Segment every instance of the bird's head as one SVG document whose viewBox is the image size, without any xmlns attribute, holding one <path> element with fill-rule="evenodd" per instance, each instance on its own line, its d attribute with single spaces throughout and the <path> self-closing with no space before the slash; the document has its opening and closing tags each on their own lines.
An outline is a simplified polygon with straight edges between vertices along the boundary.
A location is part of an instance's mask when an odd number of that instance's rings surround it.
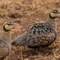
<svg viewBox="0 0 60 60">
<path fill-rule="evenodd" d="M 56 19 L 54 18 L 60 17 L 60 12 L 57 11 L 59 10 L 52 10 L 49 15 L 49 17 L 52 19 Z"/>
<path fill-rule="evenodd" d="M 10 22 L 5 22 L 3 26 L 4 31 L 10 31 L 13 27 L 13 26 L 17 24 Z"/>
</svg>

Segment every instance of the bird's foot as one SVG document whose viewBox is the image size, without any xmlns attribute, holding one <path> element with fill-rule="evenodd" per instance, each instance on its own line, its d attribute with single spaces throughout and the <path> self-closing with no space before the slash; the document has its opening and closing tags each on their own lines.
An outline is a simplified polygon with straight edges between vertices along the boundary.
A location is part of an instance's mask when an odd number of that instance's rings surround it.
<svg viewBox="0 0 60 60">
<path fill-rule="evenodd" d="M 39 55 L 43 56 L 47 53 L 43 53 L 43 51 L 36 51 L 36 54 Z"/>
</svg>

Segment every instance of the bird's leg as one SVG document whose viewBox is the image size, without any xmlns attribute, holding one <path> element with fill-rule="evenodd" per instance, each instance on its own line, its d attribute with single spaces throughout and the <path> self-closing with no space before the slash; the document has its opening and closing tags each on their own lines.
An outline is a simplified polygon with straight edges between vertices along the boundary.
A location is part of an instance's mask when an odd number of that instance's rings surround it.
<svg viewBox="0 0 60 60">
<path fill-rule="evenodd" d="M 39 54 L 39 53 L 37 49 L 38 48 L 34 48 L 35 53 L 38 54 Z"/>
<path fill-rule="evenodd" d="M 34 48 L 34 49 L 36 53 L 37 54 L 41 54 L 41 56 L 44 56 L 46 54 L 46 50 L 42 47 L 43 48 L 39 47 L 36 47 L 38 48 Z M 46 48 L 47 48 L 47 47 L 46 46 Z"/>
<path fill-rule="evenodd" d="M 40 53 L 42 57 L 43 55 L 44 57 L 45 53 L 42 53 L 46 50 L 43 48 L 39 47 L 38 49 L 39 51 L 39 55 Z"/>
<path fill-rule="evenodd" d="M 37 54 L 41 54 L 42 52 L 41 50 L 40 52 L 40 47 L 36 47 L 38 48 L 34 48 L 34 50 L 36 53 Z"/>
<path fill-rule="evenodd" d="M 21 49 L 21 60 L 23 60 L 22 50 L 22 46 Z"/>
<path fill-rule="evenodd" d="M 42 47 L 42 56 L 50 54 L 49 53 L 49 49 L 51 53 L 51 49 L 47 46 L 46 47 Z"/>
<path fill-rule="evenodd" d="M 34 48 L 34 50 L 36 54 L 41 54 L 43 56 L 49 53 L 47 52 L 48 50 L 48 46 L 45 47 L 38 47 Z"/>
</svg>

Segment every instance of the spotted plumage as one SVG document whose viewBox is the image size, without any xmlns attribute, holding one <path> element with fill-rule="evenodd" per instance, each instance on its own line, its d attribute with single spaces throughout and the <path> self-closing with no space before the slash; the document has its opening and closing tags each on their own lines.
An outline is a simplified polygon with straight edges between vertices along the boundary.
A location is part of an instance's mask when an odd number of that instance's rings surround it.
<svg viewBox="0 0 60 60">
<path fill-rule="evenodd" d="M 47 21 L 43 23 L 38 23 L 34 24 L 31 28 L 30 26 L 30 30 L 29 28 L 24 34 L 20 35 L 15 39 L 12 41 L 12 45 L 17 46 L 23 46 L 34 47 L 32 48 L 36 47 L 40 47 L 39 46 L 41 47 L 44 46 L 48 46 L 53 42 L 56 40 L 57 35 L 56 30 L 57 32 L 56 27 L 57 27 L 55 18 L 60 17 L 60 12 L 57 11 L 59 10 L 52 10 L 49 14 Z"/>
<path fill-rule="evenodd" d="M 31 47 L 36 46 L 43 46 L 50 45 L 56 38 L 56 31 L 54 31 L 51 27 L 51 25 L 48 26 L 46 23 L 36 23 L 38 24 L 33 24 L 35 25 L 31 27 L 27 32 L 28 32 L 27 36 L 26 41 L 28 41 L 29 46 L 33 46 Z"/>
</svg>

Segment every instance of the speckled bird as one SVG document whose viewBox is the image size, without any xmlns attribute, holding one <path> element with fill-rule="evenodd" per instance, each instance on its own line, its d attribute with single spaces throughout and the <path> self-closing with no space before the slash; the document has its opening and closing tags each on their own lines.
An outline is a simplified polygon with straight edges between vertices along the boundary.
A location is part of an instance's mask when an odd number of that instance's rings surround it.
<svg viewBox="0 0 60 60">
<path fill-rule="evenodd" d="M 56 18 L 60 17 L 60 12 L 57 11 L 59 10 L 53 10 L 49 13 L 47 21 L 43 23 L 38 23 L 34 24 L 31 28 L 30 26 L 30 30 L 29 28 L 24 34 L 17 36 L 17 38 L 12 41 L 12 45 L 15 46 L 26 46 L 34 48 L 37 47 L 43 47 L 48 46 L 56 40 L 57 35 L 56 31 L 57 31 L 56 27 L 57 28 L 56 22 Z"/>
<path fill-rule="evenodd" d="M 11 49 L 11 43 L 10 45 L 11 36 L 10 32 L 13 27 L 13 25 L 16 25 L 14 23 L 10 22 L 5 22 L 3 26 L 2 34 L 0 36 L 0 60 L 2 60 L 10 53 Z"/>
</svg>

